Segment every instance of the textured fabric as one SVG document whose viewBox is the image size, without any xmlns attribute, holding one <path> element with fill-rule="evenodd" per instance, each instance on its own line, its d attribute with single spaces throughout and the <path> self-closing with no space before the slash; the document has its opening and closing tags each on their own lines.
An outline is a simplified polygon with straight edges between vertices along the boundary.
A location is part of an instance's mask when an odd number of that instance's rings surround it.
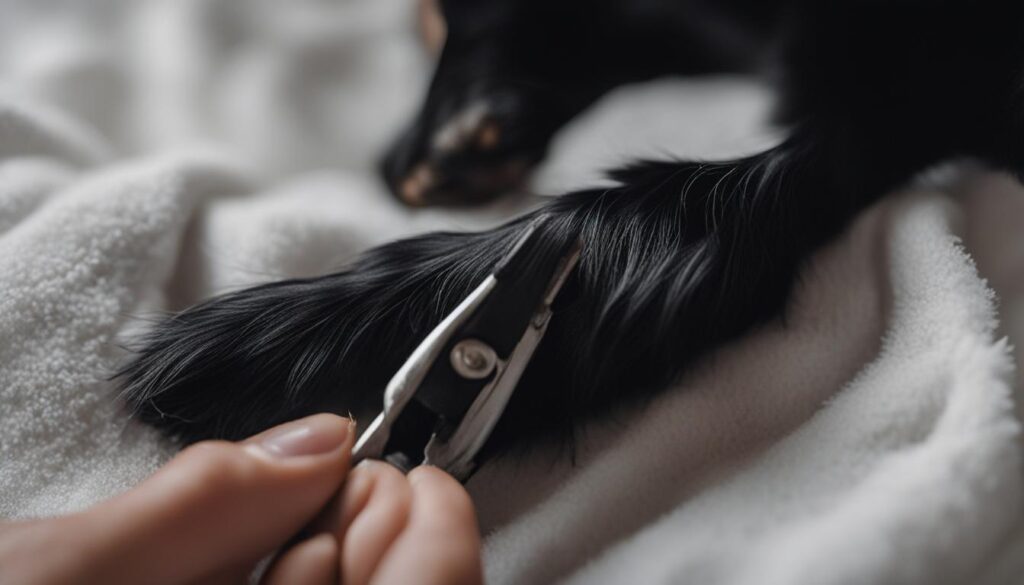
<svg viewBox="0 0 1024 585">
<path fill-rule="evenodd" d="M 159 311 L 178 309 L 217 292 L 276 278 L 322 274 L 371 245 L 427 229 L 488 226 L 531 200 L 519 198 L 476 212 L 410 211 L 395 205 L 373 174 L 374 158 L 418 100 L 428 68 L 414 41 L 411 4 L 404 0 L 69 0 L 47 3 L 11 0 L 0 5 L 0 516 L 31 517 L 75 510 L 131 486 L 168 458 L 175 449 L 124 413 L 108 375 L 126 354 L 122 346 Z M 808 266 L 784 320 L 769 324 L 711 356 L 660 399 L 580 430 L 574 460 L 565 449 L 544 449 L 486 466 L 469 484 L 487 534 L 486 563 L 490 583 L 1021 583 L 1024 570 L 1021 455 L 1013 363 L 1021 356 L 1001 338 L 1024 335 L 1024 243 L 1022 190 L 1007 178 L 959 172 L 876 206 Z M 636 154 L 708 157 L 739 155 L 771 142 L 774 134 L 759 124 L 767 110 L 767 91 L 737 79 L 658 83 L 617 91 L 561 134 L 534 187 L 547 194 L 597 181 L 596 170 Z M 955 235 L 963 235 L 978 269 Z"/>
</svg>

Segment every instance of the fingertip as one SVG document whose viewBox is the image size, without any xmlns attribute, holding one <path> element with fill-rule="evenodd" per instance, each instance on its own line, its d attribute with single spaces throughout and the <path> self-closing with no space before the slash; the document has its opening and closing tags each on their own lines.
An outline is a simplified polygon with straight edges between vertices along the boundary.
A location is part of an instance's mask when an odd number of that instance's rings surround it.
<svg viewBox="0 0 1024 585">
<path fill-rule="evenodd" d="M 337 582 L 339 549 L 336 538 L 330 533 L 321 533 L 309 539 L 301 542 L 286 551 L 275 561 L 262 581 L 263 585 L 332 585 Z"/>
<path fill-rule="evenodd" d="M 435 485 L 461 486 L 461 484 L 451 475 L 438 467 L 431 465 L 421 465 L 409 472 L 408 476 L 410 483 L 414 485 L 418 483 L 426 482 Z"/>
<path fill-rule="evenodd" d="M 455 518 L 462 521 L 476 524 L 476 513 L 472 500 L 462 484 L 452 476 L 439 468 L 432 466 L 426 465 L 415 468 L 409 473 L 408 478 L 416 500 L 423 499 L 432 503 L 427 509 L 427 513 L 432 514 L 436 513 Z"/>
</svg>

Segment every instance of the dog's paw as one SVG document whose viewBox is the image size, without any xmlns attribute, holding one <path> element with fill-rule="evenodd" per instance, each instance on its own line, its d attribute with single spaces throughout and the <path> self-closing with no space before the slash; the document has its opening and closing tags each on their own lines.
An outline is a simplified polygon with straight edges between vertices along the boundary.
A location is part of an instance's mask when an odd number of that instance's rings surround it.
<svg viewBox="0 0 1024 585">
<path fill-rule="evenodd" d="M 405 204 L 413 206 L 444 205 L 470 205 L 486 202 L 519 186 L 535 163 L 542 158 L 553 129 L 544 128 L 544 118 L 535 114 L 542 105 L 532 103 L 528 96 L 496 91 L 461 99 L 440 91 L 441 95 L 428 102 L 422 113 L 386 154 L 383 164 L 383 174 L 392 192 Z"/>
</svg>

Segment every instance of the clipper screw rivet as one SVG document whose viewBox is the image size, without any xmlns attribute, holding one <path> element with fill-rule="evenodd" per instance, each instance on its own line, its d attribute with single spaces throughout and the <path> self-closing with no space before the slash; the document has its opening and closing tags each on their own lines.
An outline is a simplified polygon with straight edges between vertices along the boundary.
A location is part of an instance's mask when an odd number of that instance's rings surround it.
<svg viewBox="0 0 1024 585">
<path fill-rule="evenodd" d="M 492 373 L 497 363 L 497 356 L 494 350 L 487 343 L 474 339 L 467 339 L 459 342 L 452 349 L 450 356 L 452 366 L 459 375 L 467 379 L 483 379 Z"/>
</svg>

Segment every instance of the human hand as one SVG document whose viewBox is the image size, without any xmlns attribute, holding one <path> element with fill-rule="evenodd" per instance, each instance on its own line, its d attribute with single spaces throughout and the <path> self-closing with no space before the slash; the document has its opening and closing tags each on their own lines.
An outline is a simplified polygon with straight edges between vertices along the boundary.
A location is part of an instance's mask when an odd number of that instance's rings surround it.
<svg viewBox="0 0 1024 585">
<path fill-rule="evenodd" d="M 368 583 L 481 584 L 480 545 L 473 508 L 466 492 L 454 479 L 436 468 L 418 468 L 405 477 L 385 463 L 369 462 L 349 471 L 355 426 L 347 419 L 324 413 L 285 424 L 238 443 L 206 441 L 189 447 L 136 488 L 82 512 L 57 518 L 0 524 L 0 581 L 6 584 L 106 583 L 189 584 L 245 583 L 256 562 L 288 543 L 263 579 L 265 585 L 363 584 Z"/>
</svg>

